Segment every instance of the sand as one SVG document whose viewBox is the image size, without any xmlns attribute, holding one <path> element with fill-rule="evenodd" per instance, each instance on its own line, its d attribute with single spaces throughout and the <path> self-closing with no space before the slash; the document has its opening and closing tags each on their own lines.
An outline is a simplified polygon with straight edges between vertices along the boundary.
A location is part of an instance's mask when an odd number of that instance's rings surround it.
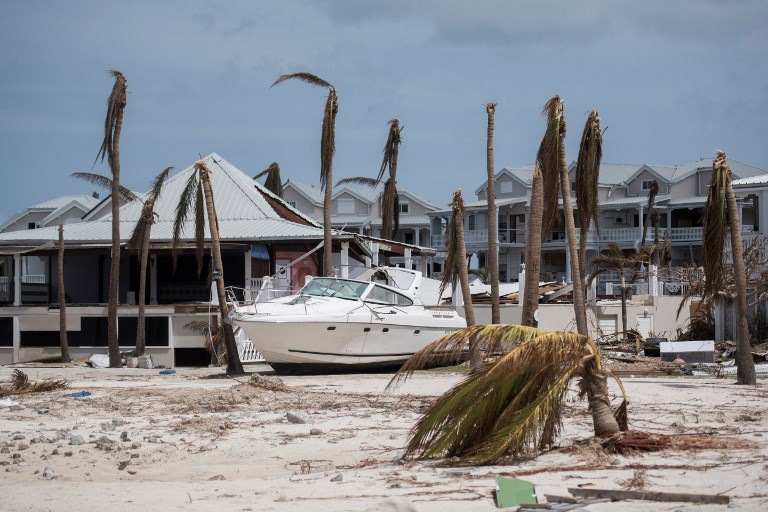
<svg viewBox="0 0 768 512">
<path fill-rule="evenodd" d="M 400 457 L 410 428 L 434 398 L 462 378 L 456 374 L 420 373 L 393 392 L 383 392 L 391 374 L 280 377 L 285 389 L 266 365 L 251 365 L 246 371 L 262 376 L 260 386 L 250 384 L 250 377 L 230 379 L 219 369 L 178 369 L 175 375 L 160 375 L 158 370 L 39 367 L 20 368 L 33 380 L 53 377 L 70 379 L 70 389 L 14 396 L 17 407 L 0 406 L 0 478 L 4 511 L 111 511 L 134 510 L 238 511 L 287 510 L 339 511 L 473 511 L 496 509 L 493 495 L 496 474 L 517 475 L 534 483 L 541 502 L 545 494 L 568 495 L 567 488 L 592 484 L 607 489 L 639 488 L 656 491 L 729 495 L 731 505 L 706 505 L 628 501 L 583 506 L 590 511 L 627 510 L 768 510 L 768 383 L 763 379 L 754 387 L 735 386 L 732 380 L 684 377 L 646 378 L 623 377 L 630 400 L 632 429 L 665 434 L 701 434 L 732 441 L 748 440 L 752 446 L 714 450 L 674 451 L 628 456 L 606 454 L 591 443 L 591 420 L 582 401 L 569 403 L 559 445 L 529 460 L 478 468 L 456 467 L 444 461 L 403 461 Z M 288 412 L 307 415 L 309 423 L 290 423 L 285 417 Z M 0 366 L 0 382 L 7 381 L 14 368 Z M 92 395 L 74 399 L 69 393 L 86 389 Z"/>
</svg>

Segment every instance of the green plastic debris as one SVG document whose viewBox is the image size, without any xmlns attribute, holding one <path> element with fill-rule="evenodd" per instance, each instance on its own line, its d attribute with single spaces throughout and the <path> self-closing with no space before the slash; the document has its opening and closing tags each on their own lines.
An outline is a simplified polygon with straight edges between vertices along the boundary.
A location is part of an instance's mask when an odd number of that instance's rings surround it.
<svg viewBox="0 0 768 512">
<path fill-rule="evenodd" d="M 535 487 L 533 483 L 528 481 L 501 476 L 497 476 L 496 481 L 496 500 L 498 508 L 505 508 L 514 507 L 525 504 L 537 504 L 538 502 L 535 493 Z"/>
</svg>

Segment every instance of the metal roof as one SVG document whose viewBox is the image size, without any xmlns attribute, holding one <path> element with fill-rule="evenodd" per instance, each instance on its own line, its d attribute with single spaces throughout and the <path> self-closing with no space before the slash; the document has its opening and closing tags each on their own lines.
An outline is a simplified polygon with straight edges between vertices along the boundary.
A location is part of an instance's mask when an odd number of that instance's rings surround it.
<svg viewBox="0 0 768 512">
<path fill-rule="evenodd" d="M 705 205 L 707 200 L 707 196 L 689 196 L 691 197 L 679 198 L 668 202 L 667 207 L 700 207 Z"/>
<path fill-rule="evenodd" d="M 734 180 L 733 179 L 732 185 L 735 187 L 742 187 L 760 185 L 768 185 L 768 174 L 763 174 L 750 177 Z"/>
<path fill-rule="evenodd" d="M 648 204 L 648 200 L 647 196 L 634 196 L 632 197 L 618 198 L 602 202 L 597 205 L 601 208 L 605 208 L 609 209 L 613 207 L 636 206 L 644 206 Z M 662 202 L 669 201 L 670 197 L 669 195 L 657 195 L 655 201 L 657 205 Z"/>
<path fill-rule="evenodd" d="M 80 205 L 87 211 L 94 207 L 100 200 L 90 195 L 66 195 L 39 203 L 30 207 L 30 209 L 47 209 L 54 210 L 72 203 L 73 201 Z"/>
<path fill-rule="evenodd" d="M 309 220 L 304 224 L 283 219 L 271 206 L 263 194 L 275 197 L 261 186 L 218 155 L 213 153 L 204 159 L 209 166 L 221 240 L 275 240 L 297 238 L 322 238 L 322 229 L 316 222 Z M 155 212 L 158 216 L 151 230 L 151 240 L 155 242 L 172 241 L 175 210 L 181 194 L 194 170 L 194 165 L 168 178 L 155 206 Z M 111 242 L 111 213 L 98 220 L 65 225 L 64 238 L 67 242 L 102 243 Z M 35 243 L 58 239 L 58 227 L 49 227 L 40 229 L 5 233 L 0 234 L 0 244 Z M 133 202 L 120 207 L 120 234 L 122 242 L 128 240 L 140 216 L 142 208 L 142 202 Z M 183 228 L 182 239 L 194 240 L 194 213 Z M 206 238 L 210 234 L 206 224 Z"/>
</svg>

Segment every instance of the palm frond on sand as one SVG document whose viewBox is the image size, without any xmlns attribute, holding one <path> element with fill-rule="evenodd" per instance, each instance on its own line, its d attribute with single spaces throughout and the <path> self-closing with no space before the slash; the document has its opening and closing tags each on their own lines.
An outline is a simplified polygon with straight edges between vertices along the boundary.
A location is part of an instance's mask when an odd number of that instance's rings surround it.
<svg viewBox="0 0 768 512">
<path fill-rule="evenodd" d="M 35 382 L 30 382 L 28 375 L 19 369 L 15 369 L 12 374 L 10 385 L 0 386 L 0 397 L 2 397 L 19 394 L 41 392 L 46 392 L 69 387 L 69 381 L 62 379 L 47 379 Z"/>
</svg>

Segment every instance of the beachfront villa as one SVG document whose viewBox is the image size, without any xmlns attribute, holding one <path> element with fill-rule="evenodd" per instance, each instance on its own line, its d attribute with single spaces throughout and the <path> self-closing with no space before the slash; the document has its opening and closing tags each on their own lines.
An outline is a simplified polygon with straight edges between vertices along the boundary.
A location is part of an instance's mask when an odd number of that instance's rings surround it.
<svg viewBox="0 0 768 512">
<path fill-rule="evenodd" d="M 648 195 L 654 181 L 660 186 L 653 206 L 659 215 L 658 240 L 668 236 L 672 251 L 671 266 L 680 266 L 690 262 L 700 264 L 703 233 L 702 214 L 712 170 L 712 159 L 704 159 L 676 166 L 616 164 L 601 164 L 598 191 L 599 215 L 599 231 L 593 224 L 588 234 L 588 262 L 612 243 L 616 243 L 623 249 L 634 252 L 640 244 L 644 223 L 648 223 Z M 533 165 L 501 169 L 495 176 L 495 187 L 499 256 L 499 281 L 516 283 L 524 261 L 526 235 L 526 219 L 528 214 Z M 755 236 L 768 234 L 768 171 L 734 160 L 729 160 L 733 175 L 744 242 L 749 243 Z M 485 267 L 487 260 L 488 242 L 487 179 L 475 191 L 478 200 L 465 203 L 465 238 L 468 252 L 478 255 L 478 267 Z M 571 283 L 570 254 L 566 240 L 564 223 L 561 218 L 543 240 L 541 270 L 543 280 Z M 437 264 L 445 249 L 447 224 L 451 214 L 450 210 L 428 211 L 431 229 L 431 247 L 437 251 Z M 617 275 L 605 274 L 599 280 L 599 293 L 611 292 L 618 280 Z M 575 215 L 579 213 L 575 197 L 575 161 L 569 168 Z M 680 293 L 679 283 L 666 283 L 664 292 Z M 654 226 L 649 224 L 646 243 L 653 243 L 655 234 Z M 646 284 L 638 283 L 636 293 L 648 293 Z"/>
<path fill-rule="evenodd" d="M 331 203 L 331 222 L 333 229 L 381 238 L 382 220 L 382 203 L 383 185 L 379 184 L 374 188 L 356 185 L 344 185 L 335 187 Z M 391 240 L 409 246 L 430 247 L 430 220 L 427 214 L 438 210 L 437 206 L 407 190 L 398 188 L 399 228 Z M 323 221 L 323 194 L 319 188 L 290 180 L 283 186 L 283 199 L 296 209 L 320 223 Z M 406 256 L 397 254 L 389 258 L 389 264 L 405 266 L 421 271 L 427 276 L 432 276 L 431 258 L 413 260 L 412 264 L 406 265 Z"/>
</svg>

